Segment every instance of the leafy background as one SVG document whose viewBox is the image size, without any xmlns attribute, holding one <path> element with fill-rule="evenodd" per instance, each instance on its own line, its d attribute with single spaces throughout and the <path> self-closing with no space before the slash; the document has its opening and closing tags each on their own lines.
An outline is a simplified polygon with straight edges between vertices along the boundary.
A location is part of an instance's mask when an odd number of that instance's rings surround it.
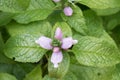
<svg viewBox="0 0 120 80">
<path fill-rule="evenodd" d="M 120 80 L 120 24 L 120 0 L 62 0 L 58 3 L 56 3 L 51 0 L 0 0 L 0 80 L 59 80 L 115 80 Z M 73 38 L 78 40 L 78 44 L 74 45 L 71 50 L 63 53 L 64 57 L 62 63 L 60 63 L 58 69 L 53 69 L 53 65 L 50 61 L 50 56 L 52 52 L 51 51 L 47 51 L 43 49 L 38 45 L 34 41 L 43 35 L 52 38 L 55 30 L 58 25 L 62 30 L 65 38 L 67 36 L 72 36 Z M 68 17 L 64 15 L 63 10 L 67 3 L 73 10 L 73 15 Z"/>
</svg>

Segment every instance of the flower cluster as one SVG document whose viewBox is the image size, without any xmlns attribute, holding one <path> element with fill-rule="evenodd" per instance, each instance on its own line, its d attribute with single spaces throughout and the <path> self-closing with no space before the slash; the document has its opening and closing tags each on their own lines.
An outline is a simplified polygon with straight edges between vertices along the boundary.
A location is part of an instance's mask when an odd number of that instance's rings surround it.
<svg viewBox="0 0 120 80">
<path fill-rule="evenodd" d="M 63 55 L 61 49 L 66 50 L 68 50 L 70 47 L 78 42 L 77 40 L 73 40 L 72 37 L 63 38 L 62 30 L 58 27 L 55 32 L 55 35 L 53 40 L 47 37 L 43 36 L 41 36 L 38 40 L 34 41 L 41 46 L 43 48 L 49 50 L 53 50 L 52 56 L 51 57 L 51 61 L 54 65 L 54 68 L 57 68 L 59 63 L 61 63 L 63 58 Z"/>
</svg>

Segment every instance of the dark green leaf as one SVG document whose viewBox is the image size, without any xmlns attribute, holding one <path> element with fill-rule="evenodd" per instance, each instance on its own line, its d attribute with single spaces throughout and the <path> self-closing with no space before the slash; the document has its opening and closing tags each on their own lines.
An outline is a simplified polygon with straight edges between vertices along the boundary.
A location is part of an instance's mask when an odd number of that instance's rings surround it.
<svg viewBox="0 0 120 80">
<path fill-rule="evenodd" d="M 34 68 L 31 72 L 27 74 L 24 80 L 42 80 L 42 72 L 40 66 L 38 66 Z"/>
<path fill-rule="evenodd" d="M 10 13 L 0 12 L 0 26 L 5 25 L 10 22 L 12 18 L 14 15 L 15 14 Z"/>
</svg>

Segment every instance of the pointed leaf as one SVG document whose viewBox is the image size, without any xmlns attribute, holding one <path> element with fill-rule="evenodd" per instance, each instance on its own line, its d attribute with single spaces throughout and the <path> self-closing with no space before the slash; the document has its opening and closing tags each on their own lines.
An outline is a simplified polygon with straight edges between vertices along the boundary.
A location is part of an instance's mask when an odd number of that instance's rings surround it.
<svg viewBox="0 0 120 80">
<path fill-rule="evenodd" d="M 29 34 L 20 34 L 18 35 L 17 35 L 13 37 L 10 38 L 7 42 L 5 46 L 5 50 L 4 51 L 6 56 L 16 61 L 23 62 L 38 62 L 46 52 L 47 51 L 41 48 L 40 47 L 40 46 L 35 43 L 35 40 L 38 39 L 38 36 L 31 34 L 33 35 Z"/>
<path fill-rule="evenodd" d="M 27 74 L 24 80 L 42 80 L 42 72 L 40 66 L 38 66 L 34 68 L 31 72 Z"/>
<path fill-rule="evenodd" d="M 0 73 L 0 80 L 17 80 L 14 76 L 7 73 Z"/>
</svg>

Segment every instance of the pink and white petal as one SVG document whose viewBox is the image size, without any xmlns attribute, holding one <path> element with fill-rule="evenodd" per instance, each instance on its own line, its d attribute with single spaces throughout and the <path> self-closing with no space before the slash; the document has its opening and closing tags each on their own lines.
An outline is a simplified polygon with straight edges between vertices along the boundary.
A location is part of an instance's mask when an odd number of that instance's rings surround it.
<svg viewBox="0 0 120 80">
<path fill-rule="evenodd" d="M 49 50 L 53 48 L 51 45 L 52 41 L 50 38 L 43 36 L 41 36 L 38 40 L 34 41 L 42 47 L 42 48 L 47 49 Z"/>
<path fill-rule="evenodd" d="M 66 49 L 70 48 L 73 44 L 73 40 L 72 37 L 67 37 L 69 38 L 63 38 L 61 47 L 62 49 Z"/>
<path fill-rule="evenodd" d="M 55 38 L 59 40 L 61 40 L 63 36 L 62 31 L 59 27 L 58 27 L 55 32 Z"/>
<path fill-rule="evenodd" d="M 62 62 L 63 56 L 61 51 L 60 51 L 57 53 L 53 52 L 51 57 L 51 61 L 54 65 L 54 68 L 57 68 L 58 67 L 58 63 Z"/>
</svg>

